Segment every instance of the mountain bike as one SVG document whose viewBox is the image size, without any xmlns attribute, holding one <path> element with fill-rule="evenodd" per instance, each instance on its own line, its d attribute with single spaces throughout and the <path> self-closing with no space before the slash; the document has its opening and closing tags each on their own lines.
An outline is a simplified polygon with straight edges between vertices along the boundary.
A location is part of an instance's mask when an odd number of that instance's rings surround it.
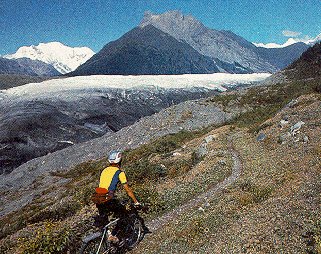
<svg viewBox="0 0 321 254">
<path fill-rule="evenodd" d="M 106 254 L 123 253 L 133 248 L 143 239 L 145 232 L 145 227 L 142 219 L 139 215 L 136 208 L 132 205 L 130 205 L 130 208 L 126 218 L 117 218 L 113 220 L 104 226 L 101 231 L 92 234 L 84 238 L 82 246 L 80 250 L 80 254 Z M 112 231 L 121 220 L 122 225 L 126 225 L 122 229 L 116 232 L 116 236 L 118 237 L 119 241 L 118 243 L 114 243 L 108 240 L 108 230 Z"/>
</svg>

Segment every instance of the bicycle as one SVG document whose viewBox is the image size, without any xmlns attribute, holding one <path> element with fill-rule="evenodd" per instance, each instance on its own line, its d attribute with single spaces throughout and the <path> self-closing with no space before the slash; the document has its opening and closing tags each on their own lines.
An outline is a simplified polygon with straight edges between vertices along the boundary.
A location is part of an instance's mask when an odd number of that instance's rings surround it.
<svg viewBox="0 0 321 254">
<path fill-rule="evenodd" d="M 145 233 L 145 227 L 142 218 L 138 215 L 137 208 L 130 204 L 128 214 L 126 218 L 117 218 L 113 220 L 103 227 L 100 232 L 96 232 L 84 238 L 82 246 L 80 250 L 80 254 L 106 254 L 123 253 L 134 248 L 143 238 Z M 108 240 L 108 230 L 112 230 L 117 224 L 121 220 L 124 225 L 126 225 L 124 229 L 116 231 L 116 235 L 120 241 L 118 243 L 114 243 Z"/>
</svg>

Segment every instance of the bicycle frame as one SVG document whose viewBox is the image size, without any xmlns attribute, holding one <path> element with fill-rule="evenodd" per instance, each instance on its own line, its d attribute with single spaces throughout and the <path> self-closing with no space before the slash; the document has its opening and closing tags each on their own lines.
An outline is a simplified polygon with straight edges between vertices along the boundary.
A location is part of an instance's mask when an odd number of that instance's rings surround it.
<svg viewBox="0 0 321 254">
<path fill-rule="evenodd" d="M 93 239 L 101 236 L 101 238 L 99 246 L 96 252 L 96 254 L 99 254 L 99 252 L 103 243 L 103 242 L 105 239 L 107 232 L 109 228 L 110 227 L 116 225 L 117 223 L 120 219 L 118 218 L 105 225 L 104 227 L 102 231 L 103 232 L 97 232 L 87 237 L 82 241 L 84 242 L 88 242 Z"/>
</svg>

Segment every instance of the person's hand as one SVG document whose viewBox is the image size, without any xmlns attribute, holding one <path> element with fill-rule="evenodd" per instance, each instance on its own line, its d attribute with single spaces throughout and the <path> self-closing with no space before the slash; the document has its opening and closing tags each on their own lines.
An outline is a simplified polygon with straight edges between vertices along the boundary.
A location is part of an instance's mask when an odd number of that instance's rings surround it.
<svg viewBox="0 0 321 254">
<path fill-rule="evenodd" d="M 135 208 L 136 207 L 140 207 L 141 205 L 141 203 L 137 201 L 138 202 L 134 203 Z"/>
</svg>

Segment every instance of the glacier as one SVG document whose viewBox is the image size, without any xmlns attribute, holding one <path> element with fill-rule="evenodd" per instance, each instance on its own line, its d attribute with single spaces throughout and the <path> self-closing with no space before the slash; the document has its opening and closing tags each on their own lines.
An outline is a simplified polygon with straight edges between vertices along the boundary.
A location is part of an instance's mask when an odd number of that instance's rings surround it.
<svg viewBox="0 0 321 254">
<path fill-rule="evenodd" d="M 138 90 L 169 89 L 188 89 L 203 88 L 211 90 L 224 91 L 231 87 L 236 86 L 260 82 L 272 75 L 268 73 L 238 74 L 220 73 L 215 73 L 213 74 L 194 74 L 172 75 L 144 75 L 134 76 L 130 75 L 126 76 L 120 75 L 104 75 L 80 76 L 65 78 L 61 78 L 49 80 L 39 83 L 32 83 L 2 91 L 2 94 L 23 97 L 23 96 L 36 97 L 42 96 L 51 97 L 55 94 L 64 97 L 68 96 L 68 92 L 76 92 L 80 90 L 86 90 L 89 92 L 94 89 L 134 89 Z"/>
</svg>

